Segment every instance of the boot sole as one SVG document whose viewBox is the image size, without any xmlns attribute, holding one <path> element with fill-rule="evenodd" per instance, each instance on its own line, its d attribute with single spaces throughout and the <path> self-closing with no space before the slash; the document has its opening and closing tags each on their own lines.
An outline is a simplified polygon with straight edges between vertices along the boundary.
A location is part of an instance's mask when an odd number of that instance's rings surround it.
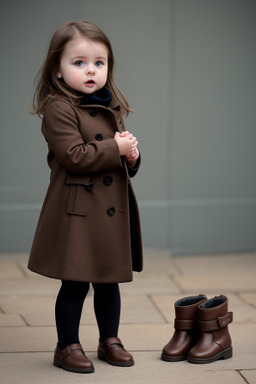
<svg viewBox="0 0 256 384">
<path fill-rule="evenodd" d="M 168 362 L 176 362 L 183 361 L 187 359 L 187 355 L 178 356 L 174 357 L 175 356 L 169 356 L 162 353 L 161 356 L 161 360 Z"/>
<path fill-rule="evenodd" d="M 207 358 L 196 358 L 189 355 L 188 356 L 187 361 L 191 363 L 201 364 L 210 363 L 216 361 L 220 359 L 224 359 L 224 360 L 232 357 L 233 355 L 232 347 L 228 347 L 230 348 L 227 348 L 215 355 L 211 357 Z"/>
<path fill-rule="evenodd" d="M 124 367 L 129 367 L 134 365 L 134 361 L 127 362 L 123 362 L 113 361 L 107 358 L 107 357 L 103 352 L 99 351 L 98 352 L 98 358 L 103 361 L 106 362 L 111 365 L 115 366 Z"/>
<path fill-rule="evenodd" d="M 94 367 L 82 369 L 83 368 L 73 368 L 66 365 L 59 360 L 55 357 L 54 356 L 53 364 L 55 367 L 64 369 L 64 370 L 77 373 L 93 373 L 94 371 Z"/>
</svg>

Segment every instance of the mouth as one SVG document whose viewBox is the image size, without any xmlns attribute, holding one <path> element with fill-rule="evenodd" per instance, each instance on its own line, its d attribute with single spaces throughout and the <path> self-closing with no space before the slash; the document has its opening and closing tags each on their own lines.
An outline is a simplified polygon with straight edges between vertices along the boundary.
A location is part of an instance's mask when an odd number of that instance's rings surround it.
<svg viewBox="0 0 256 384">
<path fill-rule="evenodd" d="M 92 86 L 96 83 L 92 80 L 88 80 L 86 83 L 87 86 Z"/>
</svg>

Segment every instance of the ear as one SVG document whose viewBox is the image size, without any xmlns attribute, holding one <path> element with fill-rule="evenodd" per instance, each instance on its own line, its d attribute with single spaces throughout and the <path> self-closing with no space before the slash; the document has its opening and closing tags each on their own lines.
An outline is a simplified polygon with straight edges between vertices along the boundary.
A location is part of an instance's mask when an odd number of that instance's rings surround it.
<svg viewBox="0 0 256 384">
<path fill-rule="evenodd" d="M 60 69 L 59 69 L 56 74 L 57 76 L 57 78 L 62 78 L 62 75 Z"/>
</svg>

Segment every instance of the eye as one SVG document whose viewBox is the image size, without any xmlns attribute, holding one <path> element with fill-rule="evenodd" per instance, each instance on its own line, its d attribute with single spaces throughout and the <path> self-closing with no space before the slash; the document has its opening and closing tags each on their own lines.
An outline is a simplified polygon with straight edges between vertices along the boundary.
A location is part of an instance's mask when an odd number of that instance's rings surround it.
<svg viewBox="0 0 256 384">
<path fill-rule="evenodd" d="M 85 63 L 81 60 L 77 60 L 74 64 L 75 66 L 82 67 L 84 64 Z"/>
<path fill-rule="evenodd" d="M 95 67 L 101 67 L 105 64 L 103 62 L 99 60 L 100 61 L 96 61 L 95 65 L 97 66 Z"/>
</svg>

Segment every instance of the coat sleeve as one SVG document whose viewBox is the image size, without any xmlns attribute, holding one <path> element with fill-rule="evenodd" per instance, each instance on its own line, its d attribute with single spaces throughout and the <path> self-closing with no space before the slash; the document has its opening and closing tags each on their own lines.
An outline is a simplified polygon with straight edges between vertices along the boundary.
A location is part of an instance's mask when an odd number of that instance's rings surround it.
<svg viewBox="0 0 256 384">
<path fill-rule="evenodd" d="M 123 166 L 122 165 L 118 146 L 114 138 L 101 141 L 92 141 L 85 144 L 78 128 L 78 122 L 76 114 L 71 105 L 61 100 L 56 100 L 49 103 L 45 112 L 42 124 L 42 132 L 48 144 L 50 150 L 53 152 L 57 159 L 68 172 L 75 173 L 91 173 L 119 168 Z"/>
<path fill-rule="evenodd" d="M 132 168 L 129 164 L 129 162 L 126 162 L 129 176 L 132 178 L 133 177 L 136 175 L 140 167 L 141 161 L 141 154 L 140 154 L 138 159 L 137 159 L 136 163 Z"/>
</svg>

